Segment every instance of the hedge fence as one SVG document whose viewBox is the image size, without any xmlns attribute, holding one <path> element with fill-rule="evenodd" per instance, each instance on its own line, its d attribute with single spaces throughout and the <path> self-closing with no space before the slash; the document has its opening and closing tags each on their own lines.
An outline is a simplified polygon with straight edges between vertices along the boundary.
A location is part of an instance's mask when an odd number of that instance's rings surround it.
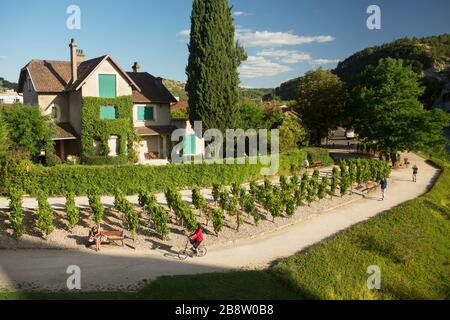
<svg viewBox="0 0 450 320">
<path fill-rule="evenodd" d="M 260 170 L 268 165 L 258 164 L 254 165 L 246 164 L 242 165 L 232 164 L 183 164 L 179 165 L 173 164 L 158 167 L 152 166 L 130 165 L 106 166 L 68 165 L 60 165 L 53 167 L 48 167 L 33 165 L 25 171 L 20 170 L 20 174 L 11 174 L 3 175 L 2 194 L 11 187 L 22 189 L 26 194 L 35 195 L 40 191 L 44 191 L 48 196 L 61 196 L 68 192 L 73 192 L 77 195 L 86 195 L 93 185 L 97 188 L 100 194 L 112 194 L 117 187 L 127 194 L 137 194 L 141 189 L 146 189 L 152 192 L 161 192 L 169 188 L 185 188 L 194 186 L 205 187 L 210 187 L 214 184 L 230 185 L 234 183 L 241 183 L 255 179 L 262 178 Z M 306 157 L 315 157 L 316 151 L 295 150 L 280 156 L 280 164 L 279 175 L 285 175 L 299 171 Z M 333 160 L 327 159 L 326 164 Z"/>
</svg>

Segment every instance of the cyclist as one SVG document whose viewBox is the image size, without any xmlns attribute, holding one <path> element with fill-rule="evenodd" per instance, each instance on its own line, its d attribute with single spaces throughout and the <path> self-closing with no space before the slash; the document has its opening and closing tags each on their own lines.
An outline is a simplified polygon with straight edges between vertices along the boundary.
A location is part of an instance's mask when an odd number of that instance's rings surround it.
<svg viewBox="0 0 450 320">
<path fill-rule="evenodd" d="M 203 226 L 199 223 L 198 222 L 197 228 L 195 232 L 189 236 L 190 242 L 193 246 L 192 250 L 198 255 L 198 248 L 204 239 L 203 232 Z"/>
</svg>

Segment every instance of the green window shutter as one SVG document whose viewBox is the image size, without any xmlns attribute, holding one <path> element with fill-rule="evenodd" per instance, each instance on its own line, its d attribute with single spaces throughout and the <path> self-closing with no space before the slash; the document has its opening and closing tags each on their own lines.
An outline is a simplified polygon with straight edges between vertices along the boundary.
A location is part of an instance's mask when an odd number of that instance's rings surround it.
<svg viewBox="0 0 450 320">
<path fill-rule="evenodd" d="M 116 119 L 116 108 L 113 106 L 104 106 L 100 108 L 100 119 L 107 120 L 112 120 Z"/>
<path fill-rule="evenodd" d="M 188 134 L 190 135 L 186 135 L 184 141 L 185 145 L 184 146 L 184 154 L 187 155 L 194 155 L 196 154 L 195 141 L 195 134 Z"/>
<path fill-rule="evenodd" d="M 117 76 L 113 75 L 100 74 L 99 77 L 99 97 L 106 98 L 116 98 L 116 77 Z"/>
<path fill-rule="evenodd" d="M 153 121 L 154 119 L 154 107 L 150 106 L 151 107 L 145 106 L 147 107 L 141 106 L 143 107 L 138 107 L 138 112 L 137 117 L 138 121 Z"/>
</svg>

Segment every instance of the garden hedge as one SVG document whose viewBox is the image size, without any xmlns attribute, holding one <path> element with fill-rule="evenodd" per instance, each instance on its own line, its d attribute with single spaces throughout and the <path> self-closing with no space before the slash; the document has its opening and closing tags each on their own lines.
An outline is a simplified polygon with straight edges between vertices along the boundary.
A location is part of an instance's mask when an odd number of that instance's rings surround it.
<svg viewBox="0 0 450 320">
<path fill-rule="evenodd" d="M 50 196 L 60 196 L 68 192 L 73 192 L 78 195 L 85 195 L 92 186 L 96 186 L 101 194 L 112 194 L 117 187 L 127 194 L 136 194 L 145 187 L 150 191 L 165 191 L 168 187 L 181 188 L 196 186 L 203 187 L 211 187 L 214 183 L 225 184 L 240 183 L 261 177 L 260 169 L 267 166 L 259 164 L 254 165 L 199 164 L 195 165 L 187 164 L 177 165 L 173 164 L 158 167 L 128 164 L 130 165 L 106 166 L 68 165 L 60 165 L 53 167 L 46 167 L 38 165 L 34 165 L 25 172 L 15 176 L 7 175 L 3 185 L 4 193 L 8 187 L 13 186 L 23 189 L 26 194 L 34 195 L 43 190 Z M 306 153 L 302 150 L 296 150 L 287 154 L 281 155 L 279 174 L 287 174 L 300 165 L 306 157 Z"/>
</svg>

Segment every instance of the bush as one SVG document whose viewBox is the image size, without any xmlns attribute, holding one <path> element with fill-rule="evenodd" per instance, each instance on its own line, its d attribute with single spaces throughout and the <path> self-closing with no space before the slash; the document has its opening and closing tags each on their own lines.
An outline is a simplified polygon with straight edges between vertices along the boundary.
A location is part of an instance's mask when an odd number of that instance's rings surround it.
<svg viewBox="0 0 450 320">
<path fill-rule="evenodd" d="M 123 213 L 127 224 L 127 228 L 131 233 L 133 237 L 134 238 L 139 225 L 139 216 L 134 207 L 132 203 L 127 200 L 125 200 L 123 207 Z"/>
<path fill-rule="evenodd" d="M 48 202 L 46 194 L 40 193 L 37 198 L 38 202 L 37 217 L 38 215 L 38 227 L 42 232 L 45 238 L 52 233 L 54 229 L 54 212 Z"/>
<path fill-rule="evenodd" d="M 217 236 L 221 230 L 223 228 L 225 221 L 224 223 L 223 211 L 220 209 L 214 209 L 211 215 L 212 217 L 213 224 L 214 230 L 216 233 Z"/>
<path fill-rule="evenodd" d="M 71 229 L 76 225 L 78 224 L 80 218 L 80 214 L 79 210 L 76 206 L 75 201 L 75 194 L 72 192 L 68 192 L 66 195 L 66 210 L 67 218 L 70 229 Z"/>
<path fill-rule="evenodd" d="M 23 222 L 23 211 L 22 207 L 23 197 L 23 192 L 18 189 L 13 188 L 9 190 L 9 198 L 10 202 L 9 206 L 10 212 L 10 220 L 14 235 L 17 237 L 21 237 L 24 231 Z"/>
<path fill-rule="evenodd" d="M 89 192 L 88 197 L 88 199 L 90 207 L 92 211 L 94 220 L 98 226 L 99 225 L 103 219 L 104 214 L 104 210 L 105 210 L 102 202 L 97 189 L 93 189 Z M 122 213 L 126 213 L 124 212 L 122 211 Z"/>
<path fill-rule="evenodd" d="M 128 156 L 126 155 L 119 155 L 114 157 L 110 156 L 85 156 L 82 158 L 82 162 L 87 165 L 101 166 L 102 165 L 126 165 L 128 162 Z"/>
<path fill-rule="evenodd" d="M 153 224 L 156 232 L 160 235 L 163 240 L 167 239 L 167 238 L 170 233 L 170 228 L 168 227 L 168 223 L 170 219 L 169 215 L 168 214 L 164 208 L 158 205 L 154 207 L 152 217 Z"/>
<path fill-rule="evenodd" d="M 143 190 L 139 192 L 138 197 L 138 202 L 142 209 L 146 211 L 150 218 L 152 220 L 155 213 L 159 206 L 156 199 L 155 195 L 145 190 Z"/>
<path fill-rule="evenodd" d="M 334 164 L 333 160 L 330 156 L 328 150 L 323 148 L 311 148 L 309 147 L 304 149 L 307 152 L 308 158 L 311 164 L 312 164 L 316 161 L 321 161 L 323 166 L 329 166 Z"/>
<path fill-rule="evenodd" d="M 336 196 L 336 191 L 339 184 L 339 171 L 337 167 L 333 167 L 332 173 L 331 186 L 331 194 L 332 196 Z"/>
<path fill-rule="evenodd" d="M 329 185 L 329 182 L 327 177 L 323 177 L 322 180 L 319 185 L 318 192 L 318 198 L 320 199 L 324 199 L 326 197 L 328 185 Z"/>
</svg>

